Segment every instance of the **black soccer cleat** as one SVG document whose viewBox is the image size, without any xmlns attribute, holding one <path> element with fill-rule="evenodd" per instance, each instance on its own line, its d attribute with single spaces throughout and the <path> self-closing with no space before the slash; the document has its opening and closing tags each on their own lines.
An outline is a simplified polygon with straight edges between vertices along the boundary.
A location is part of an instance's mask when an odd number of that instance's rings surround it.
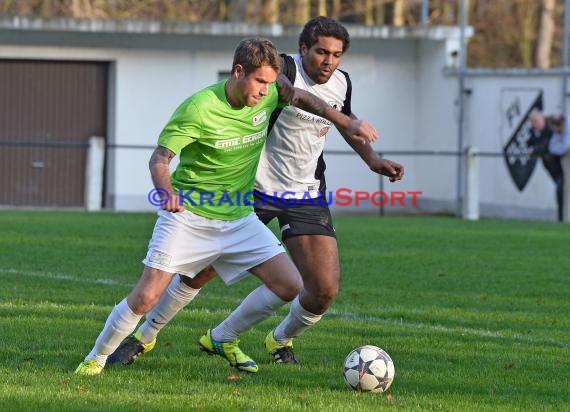
<svg viewBox="0 0 570 412">
<path fill-rule="evenodd" d="M 140 341 L 135 334 L 129 336 L 123 340 L 117 349 L 109 357 L 106 364 L 115 364 L 130 365 L 140 356 L 153 350 L 156 343 L 156 339 L 149 343 L 145 344 Z"/>
</svg>

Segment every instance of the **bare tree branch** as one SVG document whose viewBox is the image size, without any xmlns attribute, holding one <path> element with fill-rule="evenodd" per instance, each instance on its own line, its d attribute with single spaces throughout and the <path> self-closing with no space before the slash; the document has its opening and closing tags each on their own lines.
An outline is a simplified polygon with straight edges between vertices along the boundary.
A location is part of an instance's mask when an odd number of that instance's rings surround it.
<svg viewBox="0 0 570 412">
<path fill-rule="evenodd" d="M 536 66 L 545 69 L 550 67 L 550 57 L 554 32 L 554 16 L 555 0 L 542 0 L 541 15 L 536 52 Z"/>
</svg>

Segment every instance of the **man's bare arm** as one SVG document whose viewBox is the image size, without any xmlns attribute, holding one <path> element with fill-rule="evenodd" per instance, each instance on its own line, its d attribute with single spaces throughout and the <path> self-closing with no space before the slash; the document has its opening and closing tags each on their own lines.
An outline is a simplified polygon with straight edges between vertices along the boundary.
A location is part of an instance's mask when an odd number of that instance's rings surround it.
<svg viewBox="0 0 570 412">
<path fill-rule="evenodd" d="M 404 175 L 404 166 L 396 162 L 386 159 L 381 159 L 369 143 L 358 143 L 346 136 L 341 131 L 341 134 L 345 140 L 351 147 L 363 160 L 373 172 L 389 177 L 390 181 L 394 182 L 402 179 Z M 351 118 L 356 119 L 355 115 L 351 113 Z"/>
<path fill-rule="evenodd" d="M 169 164 L 176 155 L 173 151 L 161 146 L 157 146 L 153 152 L 149 161 L 149 167 L 151 174 L 151 178 L 156 189 L 164 189 L 168 194 L 168 198 L 164 205 L 160 208 L 172 212 L 182 212 L 185 210 L 183 205 L 179 204 L 179 198 L 172 185 L 170 179 L 170 175 Z"/>
<path fill-rule="evenodd" d="M 317 96 L 306 91 L 292 86 L 289 80 L 282 74 L 278 78 L 278 88 L 281 101 L 286 101 L 303 110 L 324 118 L 330 121 L 345 135 L 349 138 L 361 143 L 372 142 L 376 140 L 378 136 L 374 127 L 368 122 L 354 118 L 351 118 L 336 110 L 323 100 Z"/>
</svg>

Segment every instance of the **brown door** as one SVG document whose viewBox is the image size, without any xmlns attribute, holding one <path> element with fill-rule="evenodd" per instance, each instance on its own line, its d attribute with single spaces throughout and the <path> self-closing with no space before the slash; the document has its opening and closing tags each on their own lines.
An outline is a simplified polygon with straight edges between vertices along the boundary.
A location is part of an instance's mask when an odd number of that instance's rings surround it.
<svg viewBox="0 0 570 412">
<path fill-rule="evenodd" d="M 108 63 L 99 62 L 44 61 L 28 60 L 0 60 L 0 205 L 51 207 L 84 207 L 85 167 L 87 143 L 90 136 L 106 136 L 106 126 Z"/>
</svg>

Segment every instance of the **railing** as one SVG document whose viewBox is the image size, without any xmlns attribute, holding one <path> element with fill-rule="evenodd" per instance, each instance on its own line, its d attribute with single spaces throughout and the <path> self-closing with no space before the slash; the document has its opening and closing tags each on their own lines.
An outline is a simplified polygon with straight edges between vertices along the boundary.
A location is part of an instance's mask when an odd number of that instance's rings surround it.
<svg viewBox="0 0 570 412">
<path fill-rule="evenodd" d="M 69 162 L 71 167 L 79 164 L 80 172 L 84 172 L 83 188 L 79 187 L 80 194 L 75 196 L 74 200 L 63 199 L 59 201 L 42 199 L 40 204 L 30 204 L 30 206 L 75 207 L 82 207 L 90 211 L 100 210 L 103 205 L 105 158 L 109 157 L 109 151 L 119 149 L 144 150 L 152 151 L 156 146 L 152 145 L 106 144 L 102 137 L 91 137 L 88 144 L 77 143 L 0 141 L 0 147 L 15 148 L 40 149 L 29 156 L 21 156 L 14 153 L 10 154 L 5 150 L 0 151 L 3 184 L 4 194 L 9 194 L 11 184 L 24 174 L 33 174 L 43 170 L 45 164 L 42 160 L 46 155 L 46 149 L 62 151 L 60 155 L 53 157 L 52 162 Z M 459 177 L 461 189 L 456 200 L 456 215 L 466 220 L 478 220 L 480 216 L 479 205 L 479 158 L 504 158 L 504 152 L 482 152 L 473 147 L 468 147 L 464 152 L 441 150 L 395 150 L 378 152 L 379 157 L 388 158 L 407 156 L 454 157 L 458 159 L 462 158 L 462 173 Z M 79 170 L 63 169 L 46 181 L 53 185 L 48 188 L 53 194 L 68 195 L 72 177 Z M 570 167 L 565 167 L 562 221 L 570 223 Z M 358 156 L 353 150 L 326 150 L 324 155 Z M 31 165 L 24 164 L 27 172 L 17 169 L 17 165 L 31 160 Z M 17 206 L 19 204 L 0 198 L 0 204 Z M 384 193 L 384 179 L 379 175 L 379 190 Z M 566 165 L 570 165 L 570 151 L 565 158 Z M 379 206 L 380 216 L 385 214 L 384 206 Z M 29 184 L 30 176 L 24 176 Z"/>
<path fill-rule="evenodd" d="M 450 156 L 459 158 L 463 158 L 462 166 L 460 176 L 460 189 L 456 200 L 457 206 L 457 211 L 456 215 L 466 220 L 477 220 L 480 218 L 479 201 L 479 158 L 502 158 L 505 156 L 503 152 L 482 152 L 474 147 L 467 147 L 464 152 L 440 150 L 417 150 L 397 151 L 399 150 L 377 152 L 377 154 L 382 158 L 398 156 L 433 156 L 446 157 Z M 566 223 L 570 222 L 570 150 L 564 158 L 565 167 L 562 219 Z M 324 154 L 337 155 L 346 155 L 355 156 L 356 152 L 345 150 L 327 150 Z M 380 192 L 384 192 L 384 180 L 380 175 L 379 180 L 379 188 Z M 379 206 L 379 214 L 384 216 L 385 212 L 384 206 Z M 526 156 L 526 153 L 519 156 Z"/>
</svg>

